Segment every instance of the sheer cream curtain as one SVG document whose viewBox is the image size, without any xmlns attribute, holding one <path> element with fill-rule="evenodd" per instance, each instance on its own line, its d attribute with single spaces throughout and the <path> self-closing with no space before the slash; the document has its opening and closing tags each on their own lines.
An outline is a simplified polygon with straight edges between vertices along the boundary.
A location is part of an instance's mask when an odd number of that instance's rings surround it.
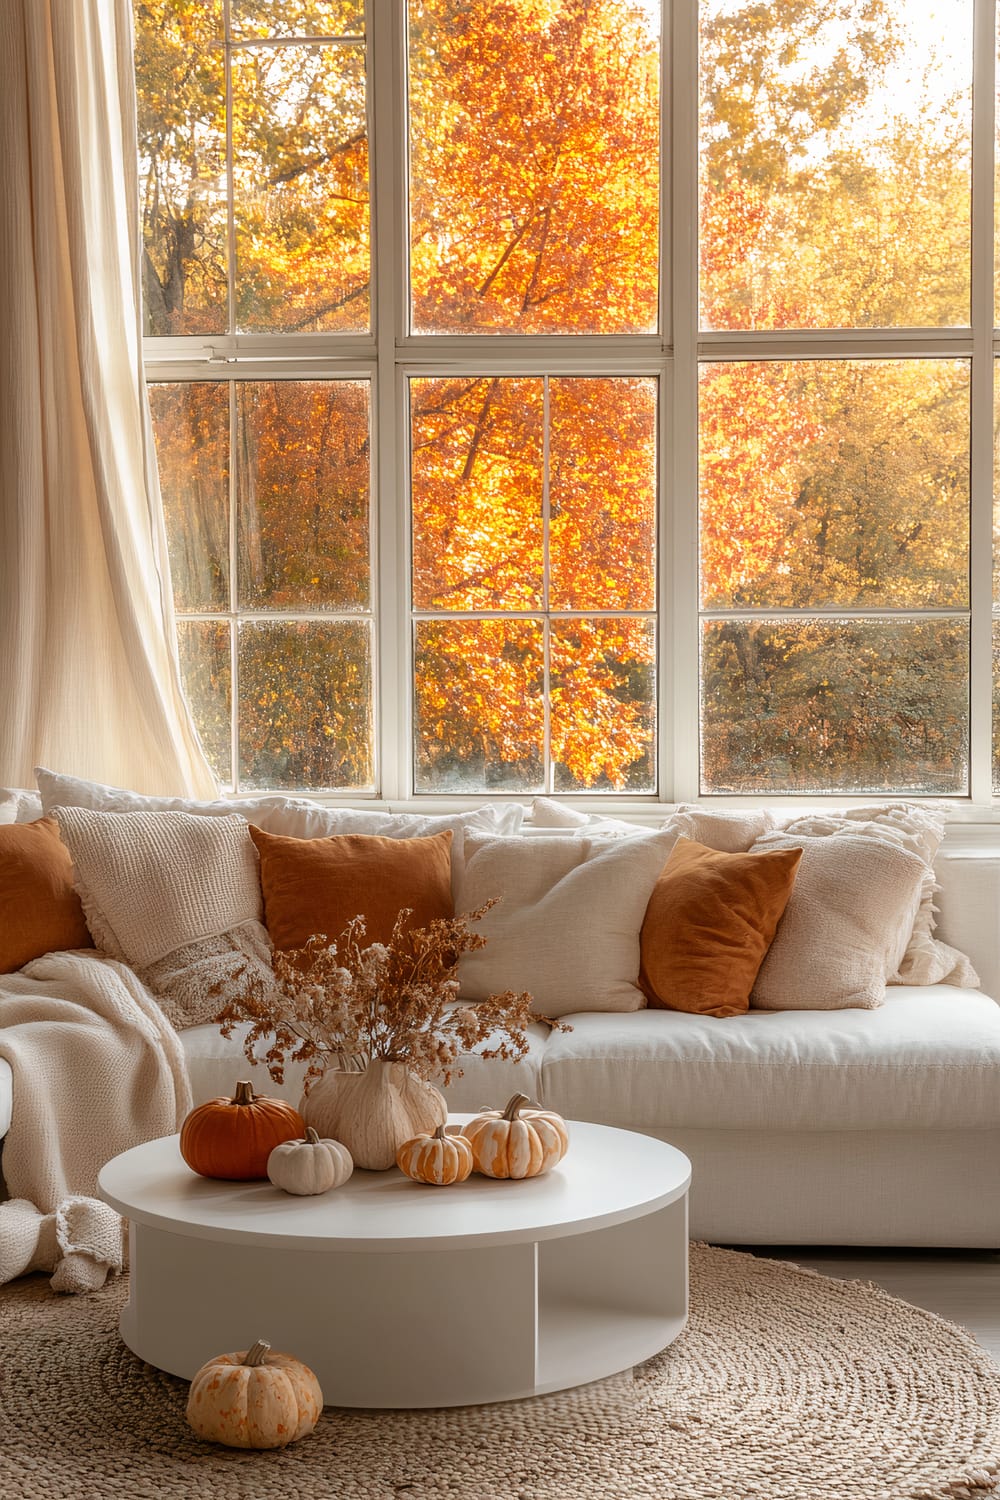
<svg viewBox="0 0 1000 1500">
<path fill-rule="evenodd" d="M 216 784 L 198 742 L 180 690 L 166 545 L 141 363 L 138 203 L 130 0 L 0 0 L 0 696 L 0 784 L 30 785 L 36 763 L 153 793 L 213 795 Z"/>
</svg>

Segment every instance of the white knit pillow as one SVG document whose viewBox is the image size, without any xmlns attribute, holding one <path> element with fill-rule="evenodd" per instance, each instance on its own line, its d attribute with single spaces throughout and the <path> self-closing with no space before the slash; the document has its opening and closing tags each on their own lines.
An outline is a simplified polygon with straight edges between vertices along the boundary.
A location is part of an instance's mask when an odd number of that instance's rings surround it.
<svg viewBox="0 0 1000 1500">
<path fill-rule="evenodd" d="M 249 966 L 260 964 L 260 973 L 267 970 L 268 939 L 260 921 L 262 906 L 257 857 L 245 820 L 236 816 L 206 818 L 177 812 L 108 813 L 78 808 L 56 808 L 60 834 L 73 859 L 77 887 L 94 941 L 99 948 L 130 965 L 157 995 L 167 1016 L 178 1027 L 199 1024 L 221 1011 L 227 993 Z M 220 994 L 209 998 L 206 989 L 218 983 Z M 199 988 L 199 975 L 209 982 Z"/>
<path fill-rule="evenodd" d="M 467 834 L 463 856 L 453 860 L 456 913 L 468 912 L 495 895 L 502 899 L 474 929 L 488 939 L 484 949 L 462 956 L 459 969 L 462 997 L 473 1001 L 507 989 L 532 993 L 535 1013 L 555 1017 L 581 1011 L 636 1011 L 646 1004 L 636 982 L 639 969 L 639 932 L 652 890 L 676 838 L 673 833 L 653 833 L 625 839 L 584 837 L 573 835 L 488 839 Z"/>
<path fill-rule="evenodd" d="M 890 984 L 922 986 L 943 983 L 964 987 L 978 987 L 979 979 L 966 955 L 935 938 L 934 897 L 939 889 L 932 864 L 945 835 L 947 813 L 945 808 L 902 801 L 851 808 L 839 813 L 817 813 L 799 817 L 785 826 L 782 833 L 796 836 L 837 837 L 848 834 L 894 844 L 919 856 L 925 864 L 920 903 L 905 951 L 896 971 L 887 978 Z"/>
<path fill-rule="evenodd" d="M 896 971 L 905 951 L 920 901 L 925 865 L 919 856 L 890 842 L 846 833 L 835 838 L 773 833 L 756 842 L 753 851 L 786 848 L 804 849 L 790 898 L 750 995 L 752 1007 L 774 1010 L 874 1008 L 883 1003 L 887 977 Z"/>
</svg>

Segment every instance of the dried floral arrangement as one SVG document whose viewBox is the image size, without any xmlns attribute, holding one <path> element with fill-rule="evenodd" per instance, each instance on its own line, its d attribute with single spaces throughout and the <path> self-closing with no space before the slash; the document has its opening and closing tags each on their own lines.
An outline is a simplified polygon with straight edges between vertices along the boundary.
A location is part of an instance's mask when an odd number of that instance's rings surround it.
<svg viewBox="0 0 1000 1500">
<path fill-rule="evenodd" d="M 243 1049 L 250 1063 L 264 1063 L 273 1081 L 282 1083 L 287 1062 L 306 1062 L 305 1091 L 329 1068 L 360 1069 L 373 1059 L 400 1060 L 418 1076 L 448 1084 L 463 1071 L 454 1064 L 458 1055 L 496 1037 L 479 1055 L 488 1059 L 516 1060 L 527 1054 L 527 1024 L 543 1018 L 531 1015 L 531 994 L 506 991 L 468 1005 L 455 1005 L 459 991 L 457 968 L 460 955 L 484 947 L 488 939 L 468 929 L 496 903 L 496 897 L 473 912 L 408 929 L 409 908 L 399 911 L 389 943 L 361 944 L 366 932 L 363 916 L 353 918 L 335 942 L 316 934 L 301 948 L 273 954 L 273 981 L 258 968 L 246 967 L 238 994 L 217 1017 L 223 1035 L 230 1038 L 237 1023 L 250 1022 Z M 257 1047 L 266 1040 L 268 1049 L 259 1057 Z"/>
</svg>

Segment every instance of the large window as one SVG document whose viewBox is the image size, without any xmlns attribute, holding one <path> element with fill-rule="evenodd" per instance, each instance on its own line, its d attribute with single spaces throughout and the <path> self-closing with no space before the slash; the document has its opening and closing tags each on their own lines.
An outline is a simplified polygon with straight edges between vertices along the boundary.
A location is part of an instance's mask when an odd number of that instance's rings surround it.
<svg viewBox="0 0 1000 1500">
<path fill-rule="evenodd" d="M 148 366 L 187 693 L 208 754 L 225 784 L 404 797 L 536 793 L 653 798 L 905 793 L 987 801 L 1000 781 L 1000 734 L 990 730 L 994 653 L 1000 683 L 1000 584 L 992 584 L 993 480 L 995 18 L 984 0 L 451 0 L 135 0 Z"/>
</svg>

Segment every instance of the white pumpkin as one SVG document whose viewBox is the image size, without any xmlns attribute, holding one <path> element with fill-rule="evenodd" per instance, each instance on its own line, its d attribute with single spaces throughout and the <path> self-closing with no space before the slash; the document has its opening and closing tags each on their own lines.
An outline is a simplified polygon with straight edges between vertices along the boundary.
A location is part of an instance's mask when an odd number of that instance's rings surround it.
<svg viewBox="0 0 1000 1500">
<path fill-rule="evenodd" d="M 267 1159 L 267 1175 L 273 1185 L 289 1193 L 297 1195 L 318 1195 L 340 1186 L 349 1179 L 353 1171 L 353 1160 L 346 1146 L 334 1139 L 321 1139 L 313 1126 L 307 1126 L 305 1139 L 292 1139 L 273 1148 Z"/>
</svg>

